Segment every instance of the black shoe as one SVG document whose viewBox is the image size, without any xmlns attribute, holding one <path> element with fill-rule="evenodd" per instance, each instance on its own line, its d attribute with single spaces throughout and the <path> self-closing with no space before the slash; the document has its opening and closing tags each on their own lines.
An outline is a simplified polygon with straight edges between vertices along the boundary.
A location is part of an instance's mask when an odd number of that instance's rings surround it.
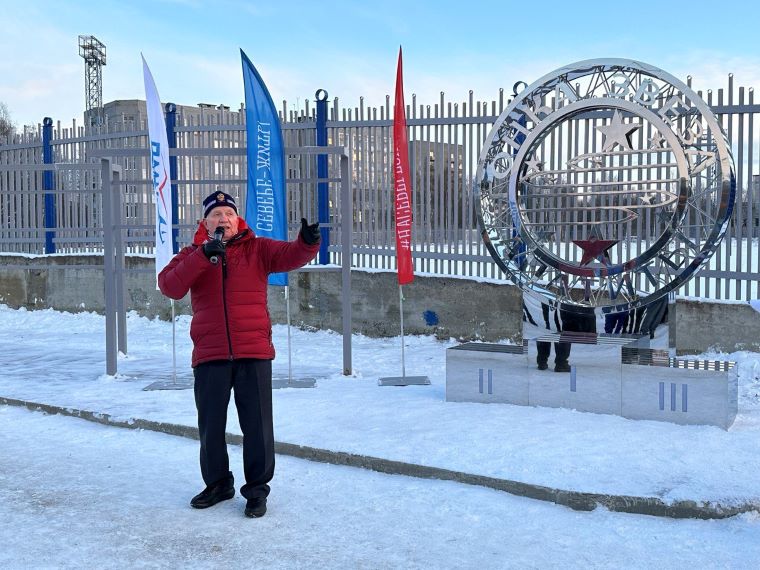
<svg viewBox="0 0 760 570">
<path fill-rule="evenodd" d="M 561 362 L 559 363 L 555 363 L 555 366 L 554 371 L 557 372 L 571 372 L 571 368 L 569 364 L 566 362 Z"/>
<path fill-rule="evenodd" d="M 537 366 L 538 370 L 546 370 L 548 369 L 548 365 L 547 362 L 543 361 L 541 361 L 537 363 Z"/>
<path fill-rule="evenodd" d="M 235 493 L 234 482 L 231 480 L 226 480 L 214 485 L 206 487 L 201 493 L 193 497 L 190 504 L 193 508 L 202 509 L 210 507 L 222 501 L 233 498 Z"/>
<path fill-rule="evenodd" d="M 244 513 L 246 517 L 253 518 L 258 518 L 264 516 L 267 510 L 267 499 L 263 497 L 258 498 L 248 499 L 246 505 Z"/>
</svg>

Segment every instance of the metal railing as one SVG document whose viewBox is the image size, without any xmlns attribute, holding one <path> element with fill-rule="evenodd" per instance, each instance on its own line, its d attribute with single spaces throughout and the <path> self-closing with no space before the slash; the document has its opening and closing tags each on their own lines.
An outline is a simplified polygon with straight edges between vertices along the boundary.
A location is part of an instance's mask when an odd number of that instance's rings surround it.
<svg viewBox="0 0 760 570">
<path fill-rule="evenodd" d="M 509 102 L 502 91 L 496 101 L 479 101 L 472 94 L 461 104 L 445 100 L 444 94 L 432 105 L 418 104 L 414 96 L 407 109 L 413 188 L 413 255 L 416 273 L 506 280 L 483 246 L 476 220 L 472 184 L 481 147 L 490 127 Z M 754 89 L 735 88 L 730 76 L 727 90 L 708 91 L 703 96 L 717 114 L 731 142 L 736 167 L 737 183 L 736 208 L 723 245 L 708 266 L 679 291 L 683 294 L 707 298 L 747 300 L 760 297 L 758 250 L 760 231 L 760 106 L 754 102 Z M 393 230 L 391 104 L 388 97 L 383 107 L 341 108 L 335 98 L 327 120 L 328 144 L 346 147 L 350 163 L 353 210 L 351 214 L 352 266 L 395 270 L 395 239 Z M 102 213 L 97 198 L 99 178 L 90 172 L 56 171 L 53 191 L 44 191 L 40 174 L 29 175 L 19 168 L 0 176 L 0 250 L 44 254 L 45 236 L 53 232 L 56 252 L 102 251 L 102 237 L 97 230 Z M 205 110 L 201 113 L 177 116 L 177 193 L 179 242 L 188 243 L 201 215 L 202 198 L 220 188 L 245 203 L 245 113 L 223 110 Z M 152 255 L 154 216 L 144 117 L 138 110 L 132 115 L 108 122 L 98 131 L 86 131 L 81 127 L 56 125 L 51 142 L 55 164 L 86 162 L 95 154 L 108 149 L 122 170 L 122 206 L 125 223 L 125 252 Z M 294 231 L 301 216 L 317 219 L 317 160 L 308 153 L 287 154 L 289 225 Z M 290 150 L 315 145 L 316 110 L 305 100 L 303 109 L 293 110 L 284 102 L 281 114 L 285 143 Z M 42 135 L 0 147 L 0 167 L 42 163 Z M 54 196 L 56 222 L 52 227 L 44 226 L 45 194 Z M 337 216 L 342 199 L 333 185 L 328 195 L 332 216 Z M 329 158 L 328 180 L 338 179 L 340 167 L 336 157 Z M 330 246 L 330 262 L 340 264 L 341 247 Z M 556 150 L 571 153 L 571 143 Z"/>
<path fill-rule="evenodd" d="M 11 172 L 39 175 L 47 172 L 64 173 L 90 173 L 97 182 L 93 203 L 99 212 L 98 225 L 83 228 L 99 237 L 97 241 L 103 254 L 103 264 L 77 264 L 78 269 L 102 269 L 104 273 L 104 311 L 106 319 L 106 374 L 116 374 L 118 353 L 127 353 L 127 330 L 126 321 L 127 301 L 125 280 L 128 273 L 142 272 L 147 270 L 125 268 L 125 255 L 132 244 L 146 242 L 143 236 L 135 237 L 129 233 L 136 228 L 126 220 L 123 187 L 131 181 L 123 178 L 123 167 L 115 163 L 116 159 L 137 156 L 148 152 L 137 148 L 112 150 L 104 149 L 90 151 L 90 162 L 71 164 L 46 164 L 0 165 L 0 177 Z M 338 267 L 332 266 L 323 269 L 341 272 L 342 323 L 343 333 L 343 370 L 345 375 L 350 375 L 352 370 L 351 326 L 351 256 L 343 253 L 351 250 L 351 232 L 344 229 L 342 221 L 351 219 L 352 205 L 349 172 L 349 161 L 345 149 L 337 147 L 303 147 L 285 150 L 293 155 L 325 155 L 337 158 L 339 177 L 308 180 L 309 183 L 326 183 L 337 186 L 334 191 L 340 199 L 340 208 L 331 225 L 340 239 L 333 247 Z M 66 269 L 65 265 L 23 264 L 4 264 L 4 269 Z M 94 194 L 89 188 L 68 190 L 58 189 L 53 192 L 59 196 L 82 193 Z M 38 237 L 28 243 L 45 244 L 45 237 Z M 181 156 L 187 154 L 181 150 L 171 153 Z M 44 232 L 55 231 L 59 228 L 45 228 Z M 89 241 L 90 238 L 81 238 L 77 241 Z"/>
</svg>

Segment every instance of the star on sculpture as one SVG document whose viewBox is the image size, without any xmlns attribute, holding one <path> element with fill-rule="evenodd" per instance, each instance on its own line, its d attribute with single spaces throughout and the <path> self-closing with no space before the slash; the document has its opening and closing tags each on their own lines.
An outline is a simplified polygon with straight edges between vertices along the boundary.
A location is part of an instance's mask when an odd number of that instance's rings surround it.
<svg viewBox="0 0 760 570">
<path fill-rule="evenodd" d="M 624 150 L 632 150 L 630 137 L 633 132 L 642 126 L 640 124 L 630 123 L 623 123 L 621 114 L 617 109 L 613 115 L 612 120 L 609 125 L 596 127 L 604 136 L 602 152 L 610 151 L 617 143 Z"/>
<path fill-rule="evenodd" d="M 653 204 L 652 203 L 653 198 L 654 199 L 656 195 L 651 193 L 647 193 L 642 196 L 639 197 L 642 203 L 649 205 Z"/>
<path fill-rule="evenodd" d="M 547 243 L 554 240 L 555 232 L 554 230 L 541 229 L 534 233 L 536 240 L 540 243 Z"/>
<path fill-rule="evenodd" d="M 586 240 L 573 240 L 574 244 L 583 250 L 583 255 L 580 264 L 581 266 L 585 265 L 601 256 L 605 260 L 609 261 L 609 257 L 607 251 L 616 244 L 620 240 L 607 240 L 599 239 L 596 235 L 592 235 Z"/>
<path fill-rule="evenodd" d="M 537 157 L 533 156 L 530 160 L 524 161 L 527 168 L 527 172 L 533 171 L 534 172 L 539 172 L 543 170 L 544 163 L 543 161 L 539 161 Z"/>
<path fill-rule="evenodd" d="M 659 133 L 655 133 L 649 140 L 650 148 L 654 150 L 662 149 L 664 150 L 666 149 L 664 137 Z"/>
</svg>

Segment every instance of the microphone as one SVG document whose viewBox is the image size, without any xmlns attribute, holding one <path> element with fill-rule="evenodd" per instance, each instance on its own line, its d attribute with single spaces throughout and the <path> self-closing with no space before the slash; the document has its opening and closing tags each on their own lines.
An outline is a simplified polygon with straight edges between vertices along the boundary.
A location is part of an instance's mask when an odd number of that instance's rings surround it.
<svg viewBox="0 0 760 570">
<path fill-rule="evenodd" d="M 215 230 L 214 235 L 214 240 L 221 242 L 224 235 L 224 231 L 225 231 L 223 227 L 218 226 Z M 209 261 L 213 264 L 217 264 L 219 260 L 219 256 L 214 255 L 209 258 Z"/>
</svg>

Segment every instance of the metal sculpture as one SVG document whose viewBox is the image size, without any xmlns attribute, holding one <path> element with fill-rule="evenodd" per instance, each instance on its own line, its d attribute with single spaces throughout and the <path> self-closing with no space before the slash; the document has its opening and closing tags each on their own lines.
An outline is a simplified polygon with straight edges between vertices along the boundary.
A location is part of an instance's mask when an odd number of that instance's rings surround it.
<svg viewBox="0 0 760 570">
<path fill-rule="evenodd" d="M 724 235 L 734 203 L 735 178 L 730 146 L 714 113 L 688 86 L 656 67 L 628 60 L 600 59 L 579 62 L 551 72 L 520 92 L 496 121 L 481 151 L 476 178 L 476 208 L 484 242 L 497 264 L 534 300 L 571 310 L 601 312 L 625 311 L 652 303 L 682 285 L 708 262 Z"/>
</svg>

